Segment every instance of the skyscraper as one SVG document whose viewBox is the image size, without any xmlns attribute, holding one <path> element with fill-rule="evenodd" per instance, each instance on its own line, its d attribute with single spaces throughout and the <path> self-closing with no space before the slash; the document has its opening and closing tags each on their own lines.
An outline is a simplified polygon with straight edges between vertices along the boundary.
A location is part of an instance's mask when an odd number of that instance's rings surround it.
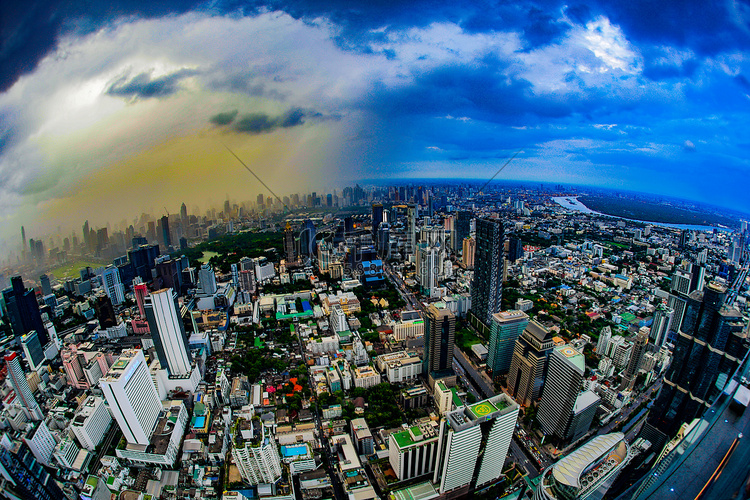
<svg viewBox="0 0 750 500">
<path fill-rule="evenodd" d="M 437 484 L 441 496 L 450 493 L 449 498 L 455 498 L 469 493 L 499 479 L 515 428 L 519 407 L 511 398 L 504 394 L 501 394 L 468 406 L 463 406 L 446 414 L 441 423 L 439 438 L 439 444 L 433 482 Z"/>
<path fill-rule="evenodd" d="M 294 232 L 289 222 L 287 222 L 284 232 L 284 245 L 285 257 L 287 265 L 293 264 L 296 260 L 295 253 L 295 243 Z"/>
<path fill-rule="evenodd" d="M 372 206 L 372 235 L 373 241 L 376 241 L 378 229 L 383 220 L 384 209 L 382 203 L 374 203 Z"/>
<path fill-rule="evenodd" d="M 634 385 L 636 376 L 637 376 L 645 353 L 649 338 L 650 329 L 647 327 L 642 327 L 637 335 L 635 342 L 634 342 L 629 361 L 624 373 L 623 382 L 623 386 L 632 389 Z"/>
<path fill-rule="evenodd" d="M 496 378 L 509 372 L 516 341 L 529 323 L 529 316 L 522 311 L 516 310 L 510 310 L 493 314 L 492 321 L 488 356 L 487 359 L 487 366 L 492 372 L 493 378 Z"/>
<path fill-rule="evenodd" d="M 162 240 L 167 250 L 172 246 L 170 229 L 169 224 L 169 218 L 167 214 L 160 219 L 161 224 L 162 236 Z"/>
<path fill-rule="evenodd" d="M 8 371 L 8 379 L 28 418 L 32 420 L 40 420 L 44 418 L 43 412 L 35 399 L 27 381 L 26 376 L 21 365 L 21 358 L 16 352 L 12 352 L 11 354 L 4 356 Z"/>
<path fill-rule="evenodd" d="M 33 330 L 37 332 L 41 345 L 46 345 L 49 340 L 46 329 L 44 327 L 35 294 L 33 289 L 26 289 L 21 276 L 15 276 L 11 278 L 11 286 L 2 292 L 15 338 L 19 338 Z"/>
<path fill-rule="evenodd" d="M 179 308 L 176 295 L 172 289 L 163 289 L 150 293 L 145 300 L 145 311 L 150 330 L 162 369 L 166 369 L 170 376 L 184 376 L 191 374 L 192 358 L 189 348 L 188 337 L 179 313 Z"/>
<path fill-rule="evenodd" d="M 581 393 L 585 364 L 584 356 L 569 345 L 563 345 L 553 349 L 549 359 L 548 371 L 543 390 L 542 398 L 537 417 L 544 433 L 548 435 L 553 435 L 562 440 L 575 440 L 583 435 L 588 430 L 600 400 L 592 391 Z"/>
<path fill-rule="evenodd" d="M 454 253 L 458 253 L 458 251 L 462 249 L 463 242 L 465 238 L 469 237 L 470 229 L 470 224 L 473 214 L 471 211 L 457 211 L 454 224 L 454 230 L 452 236 L 452 245 Z"/>
<path fill-rule="evenodd" d="M 14 441 L 5 433 L 0 441 L 0 467 L 3 477 L 8 480 L 2 486 L 9 498 L 17 498 L 47 500 L 58 500 L 66 497 L 53 477 L 36 459 L 33 455 L 27 444 L 22 441 Z"/>
<path fill-rule="evenodd" d="M 142 350 L 138 349 L 124 350 L 118 359 L 110 368 L 106 376 L 99 381 L 113 417 L 117 422 L 128 443 L 146 446 L 150 443 L 150 437 L 162 409 L 162 405 L 144 357 Z"/>
<path fill-rule="evenodd" d="M 515 343 L 515 347 L 507 380 L 507 384 L 512 396 L 521 404 L 528 405 L 539 399 L 546 376 L 548 358 L 554 346 L 551 332 L 537 322 L 532 320 Z"/>
<path fill-rule="evenodd" d="M 724 305 L 727 289 L 716 283 L 710 283 L 701 291 L 696 290 L 688 296 L 684 317 L 677 339 L 671 363 L 664 376 L 664 383 L 653 405 L 643 432 L 644 437 L 656 445 L 663 445 L 665 441 L 676 433 L 681 424 L 700 416 L 716 398 L 724 384 L 717 384 L 717 379 L 731 376 L 748 350 L 742 335 L 744 321 L 738 310 Z"/>
<path fill-rule="evenodd" d="M 476 222 L 476 237 L 475 268 L 471 292 L 471 311 L 474 317 L 483 325 L 484 329 L 488 329 L 493 315 L 501 310 L 503 257 L 503 225 L 499 219 L 485 218 L 478 218 Z"/>
<path fill-rule="evenodd" d="M 38 370 L 46 359 L 43 348 L 39 341 L 37 331 L 32 331 L 21 338 L 21 345 L 26 355 L 27 362 L 32 370 Z"/>
<path fill-rule="evenodd" d="M 125 301 L 124 292 L 124 287 L 121 281 L 119 271 L 116 267 L 109 265 L 104 271 L 101 276 L 102 282 L 105 292 L 110 299 L 113 305 L 116 306 Z"/>
<path fill-rule="evenodd" d="M 315 224 L 309 219 L 305 219 L 302 228 L 300 235 L 300 253 L 307 257 L 313 257 L 316 252 L 316 235 L 317 233 Z"/>
<path fill-rule="evenodd" d="M 49 277 L 47 274 L 42 274 L 39 279 L 40 279 L 40 283 L 42 291 L 42 296 L 46 296 L 52 294 L 52 290 Z"/>
<path fill-rule="evenodd" d="M 211 265 L 206 263 L 202 265 L 199 274 L 199 282 L 201 289 L 201 293 L 207 295 L 211 295 L 215 294 L 217 290 L 216 279 L 214 271 Z"/>
<path fill-rule="evenodd" d="M 439 308 L 432 304 L 427 307 L 425 314 L 425 330 L 424 371 L 428 376 L 434 373 L 448 372 L 452 373 L 452 366 L 455 329 L 455 316 L 448 308 Z"/>
</svg>

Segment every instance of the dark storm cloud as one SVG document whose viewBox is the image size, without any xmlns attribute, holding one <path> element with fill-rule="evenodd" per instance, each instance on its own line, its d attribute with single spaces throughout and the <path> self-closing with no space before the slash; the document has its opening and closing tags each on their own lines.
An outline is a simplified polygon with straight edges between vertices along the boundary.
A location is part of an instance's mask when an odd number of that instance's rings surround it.
<svg viewBox="0 0 750 500">
<path fill-rule="evenodd" d="M 436 22 L 456 23 L 468 32 L 518 31 L 522 36 L 525 50 L 557 42 L 571 27 L 559 19 L 563 13 L 573 23 L 584 24 L 598 16 L 605 16 L 622 27 L 627 37 L 637 43 L 674 45 L 705 54 L 750 47 L 750 37 L 746 29 L 750 14 L 741 2 L 713 2 L 698 0 L 655 2 L 651 0 L 604 0 L 568 5 L 560 0 L 515 2 L 492 0 L 466 2 L 417 0 L 400 2 L 389 0 L 275 0 L 242 2 L 228 1 L 208 2 L 197 0 L 158 0 L 147 2 L 128 0 L 94 3 L 84 1 L 40 0 L 36 2 L 4 2 L 0 25 L 0 91 L 7 90 L 21 75 L 32 71 L 40 60 L 52 50 L 61 36 L 69 33 L 88 34 L 121 18 L 152 18 L 198 10 L 211 14 L 252 15 L 264 10 L 280 10 L 298 19 L 311 22 L 322 17 L 329 19 L 340 28 L 335 40 L 341 47 L 366 53 L 372 52 L 372 44 L 381 41 L 386 34 L 379 28 L 396 29 L 408 27 L 424 27 Z M 256 85 L 250 88 L 261 93 L 263 88 Z M 654 76 L 659 77 L 659 68 L 652 68 Z M 663 68 L 668 76 L 670 68 Z"/>
<path fill-rule="evenodd" d="M 233 122 L 236 117 L 238 113 L 238 110 L 234 110 L 229 112 L 223 112 L 212 116 L 209 121 L 213 124 L 222 126 L 227 125 Z"/>
<path fill-rule="evenodd" d="M 197 71 L 185 69 L 170 74 L 155 78 L 151 78 L 151 73 L 145 72 L 137 75 L 131 78 L 127 75 L 120 77 L 110 85 L 106 92 L 107 94 L 120 97 L 126 97 L 131 99 L 150 98 L 162 98 L 170 96 L 180 89 L 180 81 L 184 79 L 196 75 Z"/>
<path fill-rule="evenodd" d="M 322 120 L 329 118 L 335 119 L 337 117 L 325 117 L 319 113 L 310 111 L 306 111 L 300 108 L 293 108 L 278 116 L 271 116 L 265 113 L 260 112 L 244 114 L 237 119 L 238 111 L 219 113 L 210 118 L 210 122 L 215 125 L 224 126 L 230 126 L 231 130 L 253 135 L 271 132 L 279 128 L 291 128 L 305 124 L 305 119 Z"/>
<path fill-rule="evenodd" d="M 106 2 L 90 2 L 83 0 L 34 0 L 26 2 L 4 1 L 0 10 L 0 86 L 0 92 L 7 90 L 23 75 L 32 72 L 40 61 L 54 48 L 62 35 L 72 33 L 82 35 L 90 33 L 122 17 L 155 18 L 170 14 L 179 14 L 187 12 L 204 2 L 203 1 L 187 0 L 155 0 L 144 2 L 133 0 L 117 0 Z"/>
</svg>

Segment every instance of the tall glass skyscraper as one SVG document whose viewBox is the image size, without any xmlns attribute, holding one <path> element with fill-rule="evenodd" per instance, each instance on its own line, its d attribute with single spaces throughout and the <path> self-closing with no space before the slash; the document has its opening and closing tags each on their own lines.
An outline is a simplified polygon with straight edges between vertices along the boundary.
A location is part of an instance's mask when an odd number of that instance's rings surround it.
<svg viewBox="0 0 750 500">
<path fill-rule="evenodd" d="M 485 218 L 476 219 L 476 231 L 475 268 L 471 293 L 471 311 L 475 318 L 489 329 L 493 314 L 501 311 L 504 232 L 503 225 L 499 219 Z"/>
<path fill-rule="evenodd" d="M 742 334 L 744 324 L 741 314 L 735 309 L 725 306 L 727 288 L 712 282 L 701 291 L 693 291 L 688 297 L 684 316 L 674 351 L 673 359 L 665 374 L 663 386 L 651 410 L 642 435 L 654 444 L 662 445 L 675 434 L 682 424 L 702 415 L 717 397 L 725 381 L 735 371 L 748 349 Z"/>
</svg>

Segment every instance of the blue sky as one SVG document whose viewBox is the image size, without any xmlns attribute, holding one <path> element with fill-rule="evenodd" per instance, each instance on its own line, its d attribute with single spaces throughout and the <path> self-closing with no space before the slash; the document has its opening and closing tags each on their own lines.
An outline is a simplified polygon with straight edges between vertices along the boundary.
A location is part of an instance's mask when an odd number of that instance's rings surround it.
<svg viewBox="0 0 750 500">
<path fill-rule="evenodd" d="M 514 151 L 522 150 L 501 178 L 584 184 L 663 194 L 750 211 L 748 154 L 750 7 L 740 2 L 507 2 L 277 1 L 268 3 L 164 1 L 148 2 L 107 2 L 108 6 L 74 1 L 1 6 L 0 61 L 0 232 L 5 236 L 24 224 L 36 234 L 79 226 L 86 217 L 97 223 L 132 219 L 142 211 L 220 203 L 224 198 L 253 199 L 263 188 L 226 154 L 223 144 L 231 145 L 278 193 L 325 188 L 362 178 L 490 177 Z"/>
</svg>

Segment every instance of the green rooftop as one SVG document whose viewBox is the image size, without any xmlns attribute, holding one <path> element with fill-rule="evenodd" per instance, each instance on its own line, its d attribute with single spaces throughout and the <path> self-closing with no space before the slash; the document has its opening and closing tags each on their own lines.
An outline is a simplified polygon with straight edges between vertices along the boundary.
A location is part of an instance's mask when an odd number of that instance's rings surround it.
<svg viewBox="0 0 750 500">
<path fill-rule="evenodd" d="M 408 429 L 398 432 L 392 434 L 399 448 L 404 448 L 415 444 L 422 440 L 414 440 L 415 437 L 420 438 L 423 434 L 421 430 L 418 426 L 413 426 Z"/>
<path fill-rule="evenodd" d="M 460 407 L 464 404 L 460 397 L 458 395 L 457 390 L 454 386 L 449 390 L 451 390 L 453 403 L 456 407 Z"/>
<path fill-rule="evenodd" d="M 491 414 L 495 412 L 501 410 L 488 400 L 485 400 L 475 404 L 468 407 L 468 411 L 476 418 L 480 418 Z"/>
</svg>

